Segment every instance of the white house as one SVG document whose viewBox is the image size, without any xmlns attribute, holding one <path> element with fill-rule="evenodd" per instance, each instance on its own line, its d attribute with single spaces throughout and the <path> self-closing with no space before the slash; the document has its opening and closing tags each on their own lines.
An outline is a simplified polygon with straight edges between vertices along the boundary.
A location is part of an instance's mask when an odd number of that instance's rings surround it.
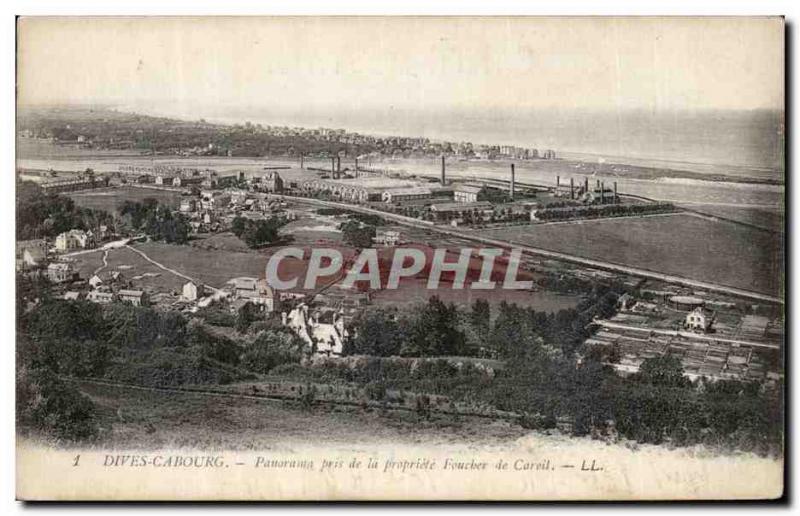
<svg viewBox="0 0 800 516">
<path fill-rule="evenodd" d="M 279 297 L 275 292 L 267 283 L 265 279 L 258 279 L 250 277 L 239 277 L 229 280 L 226 284 L 226 290 L 230 291 L 232 295 L 235 299 L 244 299 L 258 306 L 262 307 L 268 312 L 274 311 L 279 303 Z"/>
<path fill-rule="evenodd" d="M 347 335 L 342 314 L 334 310 L 315 311 L 312 315 L 307 304 L 300 304 L 290 312 L 282 314 L 283 324 L 291 329 L 311 347 L 315 342 L 317 354 L 341 355 L 344 341 Z"/>
<path fill-rule="evenodd" d="M 136 290 L 120 289 L 117 294 L 120 301 L 125 302 L 129 302 L 136 306 L 141 306 L 146 304 L 144 292 L 140 290 Z"/>
<path fill-rule="evenodd" d="M 103 281 L 99 276 L 95 274 L 90 278 L 88 282 L 89 284 L 93 289 L 96 288 L 103 283 Z"/>
<path fill-rule="evenodd" d="M 91 231 L 86 231 L 74 229 L 60 234 L 56 238 L 55 244 L 58 251 L 69 251 L 74 249 L 91 247 L 93 244 L 93 236 Z"/>
<path fill-rule="evenodd" d="M 21 241 L 17 243 L 16 250 L 16 270 L 22 270 L 37 266 L 47 259 L 47 243 L 42 239 L 37 240 Z"/>
<path fill-rule="evenodd" d="M 110 291 L 92 290 L 87 295 L 86 299 L 92 302 L 102 304 L 108 304 L 112 302 L 114 298 L 114 294 Z"/>
<path fill-rule="evenodd" d="M 204 291 L 204 287 L 202 284 L 194 282 L 188 282 L 183 285 L 182 292 L 182 296 L 184 300 L 191 301 L 195 301 L 202 296 Z"/>
<path fill-rule="evenodd" d="M 714 321 L 714 313 L 703 307 L 698 307 L 687 314 L 685 324 L 687 328 L 695 330 L 708 331 L 711 327 Z"/>
<path fill-rule="evenodd" d="M 62 283 L 72 281 L 75 277 L 75 273 L 71 264 L 67 263 L 58 262 L 56 263 L 52 263 L 48 265 L 47 274 L 49 280 L 54 283 Z"/>
</svg>

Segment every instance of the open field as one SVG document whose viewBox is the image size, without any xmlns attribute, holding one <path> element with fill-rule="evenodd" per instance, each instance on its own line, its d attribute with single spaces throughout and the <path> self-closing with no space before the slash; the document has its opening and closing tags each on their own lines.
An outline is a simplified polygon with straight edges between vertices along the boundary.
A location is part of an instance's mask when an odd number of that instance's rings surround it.
<svg viewBox="0 0 800 516">
<path fill-rule="evenodd" d="M 270 255 L 257 252 L 239 252 L 218 250 L 198 249 L 194 247 L 152 242 L 136 244 L 135 248 L 143 252 L 154 260 L 213 287 L 219 288 L 230 279 L 241 276 L 263 277 L 268 260 Z"/>
<path fill-rule="evenodd" d="M 493 229 L 485 231 L 486 236 L 538 247 L 549 250 L 651 270 L 763 293 L 779 296 L 783 286 L 783 246 L 779 237 L 773 234 L 724 222 L 716 222 L 686 214 L 678 214 L 667 217 L 626 218 L 578 222 L 573 224 L 535 225 Z"/>
<path fill-rule="evenodd" d="M 238 252 L 229 250 L 207 249 L 154 242 L 136 244 L 135 248 L 143 252 L 153 260 L 212 287 L 219 288 L 232 278 L 244 276 L 260 278 L 265 278 L 267 264 L 272 253 L 281 247 L 273 247 L 256 251 Z M 297 290 L 300 292 L 306 272 L 308 261 L 288 258 L 281 261 L 278 272 L 281 279 L 288 280 L 296 277 L 300 278 Z M 355 251 L 340 247 L 345 259 L 351 258 Z M 318 287 L 334 278 L 323 276 L 316 282 Z"/>
<path fill-rule="evenodd" d="M 784 232 L 785 214 L 780 207 L 765 206 L 763 207 L 751 206 L 720 205 L 692 204 L 686 204 L 686 208 L 704 213 L 721 217 L 749 224 L 776 232 Z"/>
<path fill-rule="evenodd" d="M 102 268 L 101 272 L 106 273 L 114 271 L 121 272 L 125 279 L 132 282 L 134 287 L 148 289 L 156 291 L 179 290 L 186 280 L 160 268 L 146 260 L 142 256 L 127 248 L 110 249 L 106 259 L 107 265 L 102 264 L 104 252 L 99 250 L 95 252 L 83 254 L 75 257 L 77 270 L 82 278 L 90 278 L 95 271 Z"/>
<path fill-rule="evenodd" d="M 532 292 L 519 290 L 503 290 L 499 284 L 495 290 L 487 291 L 480 291 L 467 289 L 455 290 L 446 285 L 441 285 L 439 289 L 431 290 L 426 289 L 427 280 L 418 279 L 411 281 L 405 280 L 400 283 L 400 288 L 393 290 L 382 290 L 373 295 L 373 304 L 379 306 L 404 306 L 426 303 L 431 296 L 436 295 L 444 302 L 453 303 L 463 308 L 467 308 L 478 299 L 484 299 L 494 304 L 504 301 L 533 309 L 537 311 L 554 312 L 563 309 L 574 308 L 580 300 L 580 296 L 570 295 L 563 295 L 548 291 L 541 290 Z"/>
<path fill-rule="evenodd" d="M 370 410 L 316 406 L 310 409 L 302 409 L 292 402 L 281 402 L 135 390 L 117 387 L 81 384 L 79 389 L 97 403 L 104 431 L 100 444 L 105 448 L 176 448 L 189 447 L 201 449 L 264 449 L 310 443 L 423 443 L 427 445 L 475 442 L 498 444 L 515 440 L 529 432 L 506 421 L 434 416 L 429 421 L 420 421 L 414 413 L 382 413 L 377 410 Z"/>
<path fill-rule="evenodd" d="M 120 187 L 73 193 L 68 195 L 78 206 L 106 211 L 110 213 L 116 213 L 117 209 L 126 201 L 140 202 L 148 198 L 154 198 L 160 203 L 175 208 L 179 206 L 181 197 L 180 193 L 171 191 L 148 188 L 124 187 Z"/>
</svg>

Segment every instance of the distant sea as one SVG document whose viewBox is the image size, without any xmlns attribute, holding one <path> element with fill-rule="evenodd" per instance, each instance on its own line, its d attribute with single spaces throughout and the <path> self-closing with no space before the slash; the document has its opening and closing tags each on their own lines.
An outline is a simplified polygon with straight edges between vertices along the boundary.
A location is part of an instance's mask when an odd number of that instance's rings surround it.
<svg viewBox="0 0 800 516">
<path fill-rule="evenodd" d="M 265 125 L 340 128 L 365 134 L 424 137 L 436 140 L 469 141 L 475 144 L 508 144 L 541 149 L 554 149 L 560 157 L 584 161 L 600 161 L 742 177 L 783 179 L 783 112 L 767 110 L 733 111 L 685 111 L 651 112 L 640 110 L 619 111 L 469 109 L 453 110 L 422 110 L 388 107 L 372 109 L 356 108 L 292 110 L 283 108 L 259 108 L 217 107 L 185 109 L 180 106 L 165 106 L 160 108 L 122 107 L 117 109 L 156 115 L 229 124 L 248 121 Z"/>
</svg>

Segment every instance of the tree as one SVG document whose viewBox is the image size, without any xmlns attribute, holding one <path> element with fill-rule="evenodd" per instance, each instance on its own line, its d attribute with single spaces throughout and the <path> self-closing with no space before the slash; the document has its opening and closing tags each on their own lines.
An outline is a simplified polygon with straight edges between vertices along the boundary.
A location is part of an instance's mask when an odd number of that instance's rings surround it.
<svg viewBox="0 0 800 516">
<path fill-rule="evenodd" d="M 486 299 L 477 298 L 471 307 L 470 321 L 473 327 L 480 331 L 489 332 L 491 321 L 491 312 L 489 303 Z"/>
<path fill-rule="evenodd" d="M 51 370 L 45 368 L 33 369 L 22 367 L 17 370 L 16 393 L 16 411 L 17 421 L 22 427 L 27 426 L 66 441 L 84 441 L 95 437 L 98 432 L 96 409 L 91 400 L 79 392 L 71 385 L 58 378 Z"/>
<path fill-rule="evenodd" d="M 261 332 L 252 343 L 246 345 L 241 360 L 241 366 L 256 373 L 267 373 L 276 366 L 289 363 L 299 363 L 303 355 L 304 342 L 292 333 L 282 329 L 280 330 L 269 330 Z"/>
<path fill-rule="evenodd" d="M 343 234 L 343 238 L 346 243 L 356 248 L 368 248 L 372 246 L 376 231 L 375 227 L 370 225 L 364 225 L 360 222 L 356 220 L 351 220 L 341 224 L 339 227 Z"/>
<path fill-rule="evenodd" d="M 436 356 L 459 355 L 465 351 L 465 337 L 459 326 L 459 316 L 458 311 L 454 304 L 445 305 L 437 296 L 432 296 L 412 323 L 412 329 L 406 343 L 400 354 L 407 356 Z"/>
<path fill-rule="evenodd" d="M 686 385 L 689 381 L 684 376 L 683 367 L 679 358 L 671 355 L 664 355 L 651 358 L 645 359 L 640 366 L 637 376 L 641 381 L 653 385 L 657 385 L 671 387 L 678 387 Z"/>
<path fill-rule="evenodd" d="M 394 314 L 389 313 L 382 309 L 371 309 L 361 314 L 354 324 L 355 329 L 343 345 L 343 355 L 354 355 L 358 354 L 388 357 L 400 354 L 401 348 L 406 337 L 405 324 L 398 323 Z"/>
<path fill-rule="evenodd" d="M 236 328 L 241 334 L 247 331 L 252 323 L 259 319 L 260 311 L 252 302 L 247 302 L 238 310 Z"/>
</svg>

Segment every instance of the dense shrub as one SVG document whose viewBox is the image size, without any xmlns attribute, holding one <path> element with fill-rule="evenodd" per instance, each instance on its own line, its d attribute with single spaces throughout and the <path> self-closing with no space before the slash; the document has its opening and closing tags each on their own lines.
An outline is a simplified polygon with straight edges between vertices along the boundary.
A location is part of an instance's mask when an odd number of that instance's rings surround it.
<svg viewBox="0 0 800 516">
<path fill-rule="evenodd" d="M 59 379 L 55 373 L 45 368 L 32 369 L 23 366 L 17 370 L 16 393 L 16 410 L 17 422 L 21 427 L 32 429 L 62 440 L 71 441 L 83 441 L 95 437 L 98 432 L 97 418 L 95 406 L 89 398 L 81 394 L 71 385 Z"/>
</svg>

